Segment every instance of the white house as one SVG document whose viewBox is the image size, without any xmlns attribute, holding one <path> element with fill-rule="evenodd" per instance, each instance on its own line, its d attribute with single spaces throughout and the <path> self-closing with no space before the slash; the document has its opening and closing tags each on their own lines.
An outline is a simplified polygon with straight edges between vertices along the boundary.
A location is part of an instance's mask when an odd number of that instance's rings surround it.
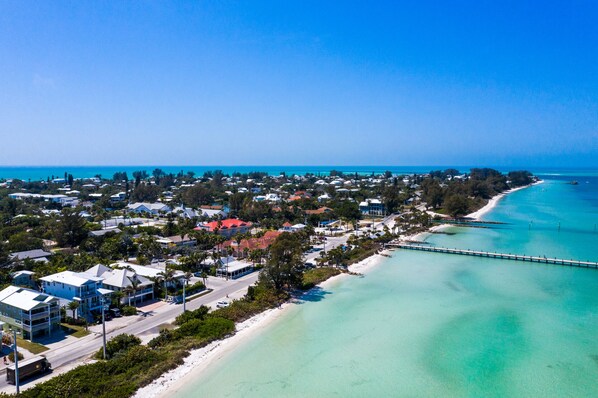
<svg viewBox="0 0 598 398">
<path fill-rule="evenodd" d="M 157 215 L 161 213 L 168 213 L 172 211 L 171 207 L 163 203 L 158 202 L 152 203 L 140 202 L 128 205 L 127 207 L 130 211 L 138 213 L 148 213 L 152 214 Z"/>
<path fill-rule="evenodd" d="M 359 209 L 363 215 L 370 215 L 383 216 L 385 213 L 385 208 L 383 203 L 378 199 L 367 199 L 359 204 Z"/>
<path fill-rule="evenodd" d="M 126 198 L 126 192 L 120 192 L 110 196 L 111 203 L 112 202 L 121 202 L 125 200 Z"/>
</svg>

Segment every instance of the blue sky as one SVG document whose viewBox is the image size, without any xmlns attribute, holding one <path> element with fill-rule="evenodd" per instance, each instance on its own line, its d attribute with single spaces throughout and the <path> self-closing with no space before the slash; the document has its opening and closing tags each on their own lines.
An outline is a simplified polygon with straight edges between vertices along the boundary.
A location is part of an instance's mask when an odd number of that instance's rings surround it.
<svg viewBox="0 0 598 398">
<path fill-rule="evenodd" d="M 127 165 L 134 164 L 221 165 L 242 164 L 287 165 L 414 165 L 429 164 L 532 166 L 598 166 L 598 4 L 592 1 L 534 2 L 515 1 L 411 2 L 242 1 L 238 2 L 4 2 L 0 2 L 0 165 Z"/>
</svg>

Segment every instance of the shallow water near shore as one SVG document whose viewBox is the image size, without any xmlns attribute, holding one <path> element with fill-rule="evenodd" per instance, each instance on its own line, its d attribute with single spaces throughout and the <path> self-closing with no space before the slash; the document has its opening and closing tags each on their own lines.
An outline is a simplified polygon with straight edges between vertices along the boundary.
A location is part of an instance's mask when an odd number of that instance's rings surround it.
<svg viewBox="0 0 598 398">
<path fill-rule="evenodd" d="M 362 277 L 346 277 L 315 291 L 300 304 L 292 307 L 259 335 L 252 338 L 232 352 L 225 354 L 202 373 L 186 379 L 187 383 L 174 397 L 350 396 L 537 397 L 598 396 L 598 297 L 598 271 L 509 261 L 418 252 L 398 251 Z M 452 228 L 456 235 L 432 235 L 427 239 L 434 245 L 598 261 L 598 233 L 593 230 L 598 220 L 598 177 L 586 177 L 591 181 L 583 186 L 573 186 L 556 179 L 506 196 L 485 219 L 508 223 L 492 229 Z"/>
</svg>

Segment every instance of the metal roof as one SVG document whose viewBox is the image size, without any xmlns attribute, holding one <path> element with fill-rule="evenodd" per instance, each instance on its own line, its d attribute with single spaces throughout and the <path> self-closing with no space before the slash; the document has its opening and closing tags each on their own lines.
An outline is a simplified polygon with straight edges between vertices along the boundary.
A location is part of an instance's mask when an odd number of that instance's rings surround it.
<svg viewBox="0 0 598 398">
<path fill-rule="evenodd" d="M 29 289 L 13 286 L 9 286 L 0 292 L 0 302 L 7 305 L 27 311 L 31 310 L 39 306 L 50 304 L 53 301 L 59 301 L 56 297 L 43 293 Z"/>
</svg>

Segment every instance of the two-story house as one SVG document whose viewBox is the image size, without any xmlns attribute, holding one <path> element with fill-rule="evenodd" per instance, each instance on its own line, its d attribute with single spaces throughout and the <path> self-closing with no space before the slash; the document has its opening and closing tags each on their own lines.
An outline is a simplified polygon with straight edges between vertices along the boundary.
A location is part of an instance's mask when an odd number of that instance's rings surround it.
<svg viewBox="0 0 598 398">
<path fill-rule="evenodd" d="M 40 278 L 42 285 L 42 289 L 44 292 L 69 301 L 78 301 L 79 305 L 77 312 L 79 316 L 87 318 L 92 318 L 91 311 L 101 311 L 102 302 L 101 301 L 101 294 L 97 291 L 101 286 L 102 278 L 84 273 L 77 273 L 70 271 L 65 271 L 50 275 Z"/>
<path fill-rule="evenodd" d="M 385 207 L 380 199 L 367 199 L 359 204 L 359 209 L 363 215 L 367 215 L 384 216 L 385 214 Z"/>
<path fill-rule="evenodd" d="M 195 230 L 204 230 L 210 232 L 217 233 L 228 238 L 229 238 L 235 235 L 249 232 L 252 227 L 253 223 L 235 219 L 226 219 L 222 220 L 214 221 L 210 222 L 206 222 L 198 224 Z"/>
<path fill-rule="evenodd" d="M 13 286 L 10 286 L 0 291 L 0 320 L 20 331 L 25 339 L 33 340 L 33 336 L 49 335 L 60 326 L 60 300 L 56 297 L 37 291 L 25 288 Z"/>
</svg>

